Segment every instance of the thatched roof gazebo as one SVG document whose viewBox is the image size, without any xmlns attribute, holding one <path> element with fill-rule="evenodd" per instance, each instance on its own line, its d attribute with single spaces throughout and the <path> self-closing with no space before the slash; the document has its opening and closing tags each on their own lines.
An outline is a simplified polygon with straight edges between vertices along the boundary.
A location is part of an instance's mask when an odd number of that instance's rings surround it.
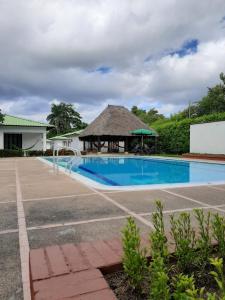
<svg viewBox="0 0 225 300">
<path fill-rule="evenodd" d="M 91 123 L 87 127 L 80 135 L 79 138 L 80 140 L 84 141 L 84 150 L 88 150 L 91 151 L 95 150 L 101 152 L 101 148 L 106 148 L 108 152 L 114 152 L 119 151 L 119 148 L 124 148 L 125 152 L 131 151 L 131 141 L 140 137 L 133 135 L 132 131 L 139 129 L 144 129 L 149 130 L 149 129 L 153 132 L 152 136 L 156 137 L 158 136 L 154 129 L 150 128 L 137 117 L 126 108 L 121 106 L 108 105 L 102 113 Z"/>
</svg>

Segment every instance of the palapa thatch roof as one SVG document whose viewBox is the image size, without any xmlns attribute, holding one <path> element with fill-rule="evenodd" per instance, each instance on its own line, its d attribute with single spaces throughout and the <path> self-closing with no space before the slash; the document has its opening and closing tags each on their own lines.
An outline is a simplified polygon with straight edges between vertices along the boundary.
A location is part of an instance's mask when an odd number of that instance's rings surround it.
<svg viewBox="0 0 225 300">
<path fill-rule="evenodd" d="M 91 123 L 86 127 L 79 137 L 82 138 L 89 136 L 132 136 L 130 131 L 142 128 L 145 129 L 150 129 L 155 132 L 154 129 L 150 128 L 137 117 L 126 108 L 122 106 L 108 105 L 102 113 Z"/>
</svg>

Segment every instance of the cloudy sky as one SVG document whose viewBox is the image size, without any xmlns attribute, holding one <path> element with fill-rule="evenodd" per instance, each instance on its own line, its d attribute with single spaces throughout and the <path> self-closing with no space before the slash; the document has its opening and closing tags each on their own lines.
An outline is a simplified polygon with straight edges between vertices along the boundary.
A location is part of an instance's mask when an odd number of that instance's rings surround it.
<svg viewBox="0 0 225 300">
<path fill-rule="evenodd" d="M 0 0 L 0 107 L 4 112 L 44 121 L 52 103 L 62 100 L 73 104 L 88 123 L 108 104 L 126 105 L 129 109 L 133 104 L 145 108 L 157 107 L 161 113 L 169 115 L 183 108 L 188 102 L 200 99 L 207 92 L 207 86 L 211 86 L 219 81 L 218 77 L 220 72 L 225 71 L 225 0 L 219 0 L 98 0 Z"/>
</svg>

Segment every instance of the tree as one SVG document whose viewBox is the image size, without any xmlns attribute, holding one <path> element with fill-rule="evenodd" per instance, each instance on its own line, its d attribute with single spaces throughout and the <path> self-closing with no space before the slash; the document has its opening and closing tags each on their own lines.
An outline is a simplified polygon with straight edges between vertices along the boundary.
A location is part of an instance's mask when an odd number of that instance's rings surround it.
<svg viewBox="0 0 225 300">
<path fill-rule="evenodd" d="M 4 119 L 4 113 L 3 115 L 0 108 L 0 123 L 3 123 Z"/>
<path fill-rule="evenodd" d="M 202 98 L 202 99 L 198 104 L 198 114 L 199 116 L 207 114 L 217 113 L 224 112 L 225 110 L 225 76 L 222 72 L 220 75 L 220 80 L 223 81 L 212 88 L 208 88 L 208 92 L 206 96 Z"/>
<path fill-rule="evenodd" d="M 220 77 L 221 83 L 216 85 L 212 88 L 208 88 L 208 92 L 206 96 L 205 96 L 199 101 L 194 104 L 190 105 L 189 107 L 178 113 L 173 115 L 171 118 L 173 120 L 181 120 L 185 118 L 194 118 L 206 115 L 217 113 L 225 112 L 225 75 L 221 72 Z"/>
<path fill-rule="evenodd" d="M 141 109 L 140 110 L 137 106 L 133 106 L 131 110 L 131 112 L 141 119 L 144 123 L 149 124 L 150 124 L 156 121 L 157 120 L 161 119 L 165 119 L 165 118 L 161 113 L 160 115 L 157 109 L 153 108 L 148 111 Z"/>
<path fill-rule="evenodd" d="M 80 115 L 74 108 L 72 104 L 69 104 L 62 102 L 59 104 L 52 104 L 51 109 L 51 113 L 47 116 L 47 120 L 50 124 L 55 126 L 55 130 L 52 130 L 57 134 L 62 134 L 70 131 L 73 129 L 78 130 L 84 128 L 86 124 L 82 122 L 82 119 Z"/>
</svg>

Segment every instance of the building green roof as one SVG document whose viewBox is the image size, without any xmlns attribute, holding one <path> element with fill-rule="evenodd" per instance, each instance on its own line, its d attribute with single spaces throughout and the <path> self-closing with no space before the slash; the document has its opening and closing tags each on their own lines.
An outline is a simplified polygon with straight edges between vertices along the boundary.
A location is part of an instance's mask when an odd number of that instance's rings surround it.
<svg viewBox="0 0 225 300">
<path fill-rule="evenodd" d="M 80 135 L 83 131 L 85 129 L 80 129 L 82 130 L 78 130 L 66 133 L 67 134 L 60 135 L 64 137 L 75 135 Z"/>
<path fill-rule="evenodd" d="M 7 126 L 17 126 L 40 127 L 55 127 L 52 125 L 50 125 L 46 123 L 34 121 L 32 120 L 22 118 L 9 115 L 5 114 L 7 115 L 4 115 L 4 120 L 2 124 L 0 125 Z"/>
<path fill-rule="evenodd" d="M 62 136 L 58 135 L 60 136 L 55 136 L 48 139 L 50 140 L 71 140 L 69 138 Z"/>
</svg>

